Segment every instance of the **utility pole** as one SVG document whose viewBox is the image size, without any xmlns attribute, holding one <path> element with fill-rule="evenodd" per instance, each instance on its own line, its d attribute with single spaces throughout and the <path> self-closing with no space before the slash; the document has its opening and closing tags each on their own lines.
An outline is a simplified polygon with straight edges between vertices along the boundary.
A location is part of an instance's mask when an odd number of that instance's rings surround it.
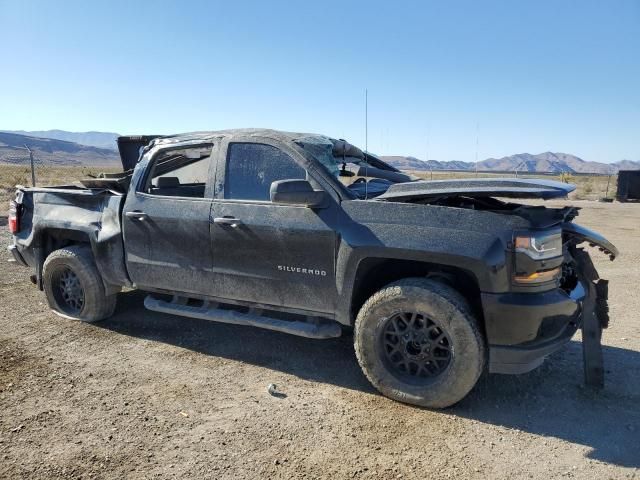
<svg viewBox="0 0 640 480">
<path fill-rule="evenodd" d="M 429 161 L 429 129 L 427 125 L 426 140 L 426 150 L 425 154 L 426 156 L 425 160 L 429 166 L 431 175 L 431 180 L 433 180 L 433 166 L 430 166 Z"/>
<path fill-rule="evenodd" d="M 368 89 L 365 89 L 365 153 L 369 152 L 368 151 Z"/>
<path fill-rule="evenodd" d="M 35 187 L 36 185 L 35 171 L 34 164 L 34 159 L 32 150 L 25 144 L 24 147 L 29 153 L 30 157 L 31 172 L 32 182 L 32 186 Z"/>
<path fill-rule="evenodd" d="M 477 122 L 476 127 L 476 138 L 475 159 L 475 173 L 476 179 L 478 176 L 478 157 L 479 137 L 479 122 Z"/>
<path fill-rule="evenodd" d="M 365 200 L 368 199 L 368 157 L 367 159 L 368 151 L 368 89 L 365 89 Z"/>
<path fill-rule="evenodd" d="M 518 171 L 520 167 L 524 165 L 525 161 L 523 159 L 515 168 L 515 177 L 518 178 Z"/>
</svg>

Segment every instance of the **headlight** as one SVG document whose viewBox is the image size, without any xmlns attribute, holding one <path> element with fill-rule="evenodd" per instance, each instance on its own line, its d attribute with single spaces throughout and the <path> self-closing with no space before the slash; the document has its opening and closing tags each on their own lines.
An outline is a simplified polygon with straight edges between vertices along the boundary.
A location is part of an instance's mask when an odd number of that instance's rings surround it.
<svg viewBox="0 0 640 480">
<path fill-rule="evenodd" d="M 514 244 L 516 252 L 520 252 L 525 254 L 535 260 L 543 260 L 557 257 L 562 255 L 562 235 L 560 230 L 553 231 L 533 232 L 528 232 L 527 235 L 517 234 L 514 240 Z"/>
<path fill-rule="evenodd" d="M 564 260 L 563 253 L 562 234 L 560 228 L 551 230 L 519 232 L 515 232 L 513 242 L 515 253 L 513 279 L 514 283 L 521 286 L 553 285 L 561 275 L 561 265 Z"/>
<path fill-rule="evenodd" d="M 556 280 L 560 277 L 561 271 L 561 267 L 558 267 L 548 270 L 534 272 L 530 274 L 516 275 L 514 277 L 515 282 L 519 284 L 528 285 L 532 285 L 545 283 L 550 282 Z"/>
</svg>

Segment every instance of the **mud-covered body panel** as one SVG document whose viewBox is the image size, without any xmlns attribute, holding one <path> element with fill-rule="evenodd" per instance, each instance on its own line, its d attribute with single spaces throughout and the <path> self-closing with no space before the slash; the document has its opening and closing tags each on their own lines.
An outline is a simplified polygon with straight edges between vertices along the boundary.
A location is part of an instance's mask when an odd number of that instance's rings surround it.
<svg viewBox="0 0 640 480">
<path fill-rule="evenodd" d="M 338 320 L 348 323 L 349 314 L 349 302 L 352 295 L 359 263 L 366 259 L 375 258 L 406 260 L 453 267 L 469 272 L 475 279 L 481 291 L 492 292 L 506 291 L 509 287 L 509 267 L 506 254 L 507 245 L 511 238 L 513 229 L 526 227 L 529 223 L 519 216 L 507 216 L 497 213 L 468 210 L 436 206 L 354 200 L 342 202 L 342 227 L 336 265 L 336 284 L 340 300 L 338 304 Z"/>
<path fill-rule="evenodd" d="M 102 191 L 67 188 L 35 188 L 24 190 L 21 195 L 22 215 L 22 228 L 14 237 L 14 243 L 29 266 L 36 267 L 37 250 L 46 247 L 46 242 L 59 237 L 84 239 L 89 240 L 97 266 L 105 282 L 116 287 L 130 285 L 124 261 L 124 254 L 121 225 L 121 211 L 123 196 L 106 191 Z"/>
</svg>

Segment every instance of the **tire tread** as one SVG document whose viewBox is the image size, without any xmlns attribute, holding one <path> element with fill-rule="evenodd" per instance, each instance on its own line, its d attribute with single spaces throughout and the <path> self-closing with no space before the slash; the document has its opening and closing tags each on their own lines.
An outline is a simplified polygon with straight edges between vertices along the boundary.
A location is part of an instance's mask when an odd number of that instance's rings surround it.
<svg viewBox="0 0 640 480">
<path fill-rule="evenodd" d="M 390 284 L 375 293 L 364 304 L 356 317 L 354 332 L 354 344 L 356 356 L 364 374 L 374 387 L 381 391 L 385 395 L 404 402 L 432 408 L 443 408 L 458 402 L 471 390 L 484 370 L 486 362 L 486 347 L 484 337 L 468 303 L 458 291 L 447 285 L 432 279 L 415 277 L 400 280 Z M 467 365 L 476 373 L 469 385 L 465 384 L 434 398 L 429 397 L 419 398 L 404 398 L 400 391 L 390 390 L 385 387 L 387 379 L 379 375 L 369 367 L 368 351 L 371 347 L 371 339 L 366 337 L 362 334 L 364 323 L 373 321 L 373 311 L 380 305 L 391 301 L 402 295 L 420 294 L 420 290 L 438 295 L 453 309 L 461 313 L 469 325 L 472 337 L 471 341 L 476 343 L 479 354 L 471 359 L 475 364 Z"/>
<path fill-rule="evenodd" d="M 58 314 L 86 322 L 97 322 L 113 315 L 116 305 L 116 294 L 106 295 L 103 282 L 94 260 L 92 251 L 88 245 L 79 245 L 75 244 L 50 252 L 45 261 L 43 267 L 43 280 L 45 284 L 45 291 L 50 307 Z M 82 285 L 85 295 L 85 304 L 79 316 L 75 317 L 59 310 L 49 288 L 49 269 L 57 263 L 71 263 L 77 275 L 81 276 L 83 280 Z M 93 297 L 93 302 L 91 299 L 87 300 L 87 296 Z"/>
</svg>

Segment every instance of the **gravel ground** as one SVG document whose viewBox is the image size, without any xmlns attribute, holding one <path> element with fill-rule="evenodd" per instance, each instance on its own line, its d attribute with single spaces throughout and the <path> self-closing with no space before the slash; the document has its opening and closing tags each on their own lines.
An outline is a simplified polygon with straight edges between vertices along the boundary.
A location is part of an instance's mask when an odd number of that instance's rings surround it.
<svg viewBox="0 0 640 480">
<path fill-rule="evenodd" d="M 367 382 L 356 363 L 351 337 L 316 341 L 260 330 L 177 317 L 145 311 L 139 291 L 120 295 L 116 316 L 95 326 L 66 320 L 49 313 L 43 295 L 29 283 L 27 270 L 4 262 L 9 237 L 4 216 L 0 217 L 0 257 L 0 477 L 5 478 L 364 478 L 640 478 L 640 290 L 640 205 L 573 202 L 583 208 L 578 221 L 605 234 L 624 254 L 614 262 L 594 253 L 602 277 L 610 279 L 611 327 L 603 334 L 607 389 L 597 395 L 582 387 L 581 345 L 578 338 L 534 372 L 519 376 L 485 375 L 465 401 L 445 411 L 430 411 L 393 402 L 377 394 Z M 267 393 L 267 385 L 275 383 L 282 395 L 275 397 Z"/>
</svg>

